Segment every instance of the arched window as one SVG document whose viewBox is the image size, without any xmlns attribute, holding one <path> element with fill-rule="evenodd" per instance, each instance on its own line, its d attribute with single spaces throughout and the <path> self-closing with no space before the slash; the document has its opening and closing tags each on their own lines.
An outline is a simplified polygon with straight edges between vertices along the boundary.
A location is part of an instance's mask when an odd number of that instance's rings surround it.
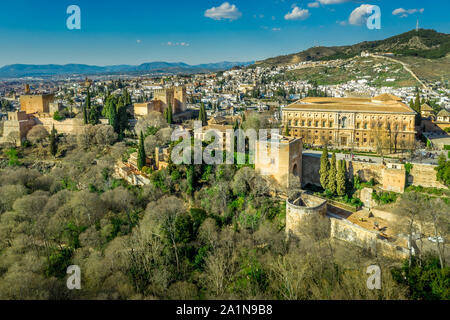
<svg viewBox="0 0 450 320">
<path fill-rule="evenodd" d="M 343 117 L 341 120 L 341 122 L 342 128 L 346 128 L 347 126 L 347 117 Z"/>
</svg>

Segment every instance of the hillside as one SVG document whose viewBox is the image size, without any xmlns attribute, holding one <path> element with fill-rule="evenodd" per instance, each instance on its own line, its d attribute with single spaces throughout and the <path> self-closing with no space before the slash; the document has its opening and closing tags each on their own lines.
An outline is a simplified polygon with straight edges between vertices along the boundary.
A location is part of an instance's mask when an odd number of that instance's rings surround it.
<svg viewBox="0 0 450 320">
<path fill-rule="evenodd" d="M 374 52 L 391 52 L 401 56 L 408 56 L 432 59 L 437 59 L 445 57 L 450 51 L 450 34 L 440 33 L 434 30 L 421 29 L 418 31 L 414 30 L 382 40 L 374 41 L 367 41 L 352 45 L 345 46 L 325 47 L 313 47 L 301 52 L 288 55 L 271 58 L 261 61 L 256 62 L 255 65 L 270 66 L 293 64 L 305 61 L 332 60 L 341 58 L 344 59 L 355 57 L 363 51 Z"/>
<path fill-rule="evenodd" d="M 20 64 L 8 65 L 0 68 L 0 77 L 6 78 L 15 77 L 46 76 L 82 74 L 98 74 L 133 73 L 137 74 L 146 73 L 196 73 L 226 70 L 236 66 L 245 66 L 253 62 L 224 62 L 195 65 L 189 65 L 185 63 L 152 62 L 148 63 L 144 63 L 138 66 L 126 65 L 100 66 L 95 66 L 80 64 L 57 65 L 53 64 L 47 65 L 30 65 Z"/>
</svg>

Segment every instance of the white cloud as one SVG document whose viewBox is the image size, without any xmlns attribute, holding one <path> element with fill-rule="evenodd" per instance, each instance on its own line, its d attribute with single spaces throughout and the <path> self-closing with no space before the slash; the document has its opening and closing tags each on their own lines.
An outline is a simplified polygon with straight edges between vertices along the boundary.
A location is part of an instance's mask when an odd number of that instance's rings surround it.
<svg viewBox="0 0 450 320">
<path fill-rule="evenodd" d="M 272 31 L 281 31 L 281 28 L 272 28 Z"/>
<path fill-rule="evenodd" d="M 206 10 L 204 16 L 216 20 L 230 20 L 230 21 L 238 19 L 242 16 L 242 14 L 234 4 L 230 6 L 230 3 L 226 2 L 225 2 L 218 7 L 213 7 L 209 9 Z"/>
<path fill-rule="evenodd" d="M 307 7 L 308 6 L 310 8 L 317 8 L 321 5 L 320 4 L 319 2 L 311 2 L 313 3 L 308 3 Z"/>
<path fill-rule="evenodd" d="M 292 12 L 288 13 L 284 16 L 285 20 L 304 20 L 311 16 L 308 9 L 300 9 L 299 7 L 295 6 L 294 5 Z"/>
<path fill-rule="evenodd" d="M 135 41 L 138 43 L 139 44 L 143 41 L 139 39 Z"/>
<path fill-rule="evenodd" d="M 170 41 L 165 44 L 168 46 L 179 46 L 186 47 L 190 46 L 190 44 L 186 42 L 172 42 Z"/>
<path fill-rule="evenodd" d="M 400 15 L 400 17 L 406 17 L 409 15 L 417 13 L 422 13 L 424 12 L 424 8 L 418 9 L 411 9 L 397 8 L 391 13 L 394 15 Z"/>
<path fill-rule="evenodd" d="M 367 20 L 368 17 L 374 6 L 369 4 L 363 4 L 359 7 L 358 7 L 350 14 L 348 22 L 353 25 L 360 25 L 364 24 Z"/>
<path fill-rule="evenodd" d="M 319 4 L 326 5 L 339 4 L 352 1 L 354 0 L 316 0 L 321 3 Z"/>
</svg>

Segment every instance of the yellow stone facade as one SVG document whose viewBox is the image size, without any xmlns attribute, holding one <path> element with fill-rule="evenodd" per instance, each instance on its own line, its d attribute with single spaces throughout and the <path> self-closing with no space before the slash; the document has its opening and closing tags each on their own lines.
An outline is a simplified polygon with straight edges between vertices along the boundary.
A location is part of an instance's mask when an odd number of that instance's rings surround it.
<svg viewBox="0 0 450 320">
<path fill-rule="evenodd" d="M 172 107 L 172 114 L 175 115 L 185 112 L 187 108 L 186 104 L 187 100 L 186 88 L 183 86 L 170 87 L 172 88 L 158 89 L 154 90 L 154 96 L 152 101 L 143 103 L 134 103 L 134 114 L 136 118 L 147 116 L 151 111 L 155 111 L 163 113 L 169 106 L 169 103 Z"/>
<path fill-rule="evenodd" d="M 354 149 L 375 151 L 381 149 L 390 151 L 411 149 L 415 141 L 415 112 L 398 98 L 394 96 L 385 94 L 371 99 L 361 98 L 306 98 L 283 108 L 283 127 L 287 125 L 291 136 L 303 138 L 304 143 L 316 146 L 328 145 L 342 149 Z"/>
<path fill-rule="evenodd" d="M 269 139 L 268 142 L 259 140 L 256 142 L 255 157 L 255 169 L 262 175 L 272 177 L 282 186 L 290 186 L 292 176 L 299 178 L 301 184 L 302 176 L 302 160 L 303 144 L 301 139 L 291 138 L 281 138 L 278 143 L 275 143 L 276 150 L 272 150 L 272 143 Z M 262 148 L 266 148 L 265 152 Z"/>
<path fill-rule="evenodd" d="M 50 113 L 50 105 L 54 100 L 54 94 L 45 94 L 43 95 L 22 95 L 20 98 L 20 102 L 21 110 L 28 114 L 43 113 Z"/>
</svg>

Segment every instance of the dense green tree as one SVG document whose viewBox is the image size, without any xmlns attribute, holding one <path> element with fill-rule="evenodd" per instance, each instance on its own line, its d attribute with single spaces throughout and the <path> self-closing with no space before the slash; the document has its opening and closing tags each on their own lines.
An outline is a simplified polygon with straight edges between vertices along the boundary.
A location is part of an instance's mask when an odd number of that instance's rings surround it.
<svg viewBox="0 0 450 320">
<path fill-rule="evenodd" d="M 437 176 L 437 180 L 450 187 L 450 161 L 446 160 L 445 154 L 441 154 L 438 161 L 438 165 L 436 169 L 437 173 L 436 178 Z"/>
<path fill-rule="evenodd" d="M 89 109 L 88 120 L 89 124 L 94 125 L 96 125 L 100 123 L 100 114 L 99 110 L 97 106 L 93 106 Z"/>
<path fill-rule="evenodd" d="M 328 151 L 327 146 L 325 146 L 321 157 L 321 161 L 319 173 L 320 175 L 320 182 L 323 188 L 326 189 L 328 185 L 328 179 L 330 168 L 330 163 L 328 157 Z"/>
</svg>

